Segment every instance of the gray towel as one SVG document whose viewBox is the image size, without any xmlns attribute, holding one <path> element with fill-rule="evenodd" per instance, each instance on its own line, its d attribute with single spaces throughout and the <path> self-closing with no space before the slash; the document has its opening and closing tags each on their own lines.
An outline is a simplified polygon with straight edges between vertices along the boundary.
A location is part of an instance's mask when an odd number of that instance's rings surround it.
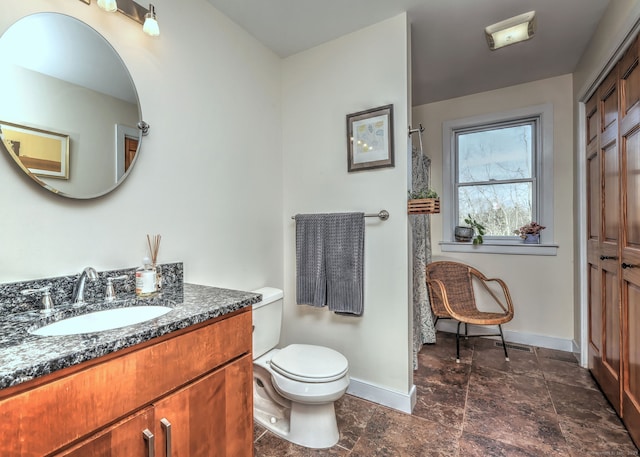
<svg viewBox="0 0 640 457">
<path fill-rule="evenodd" d="M 325 214 L 303 214 L 295 216 L 296 224 L 296 296 L 297 304 L 306 304 L 319 307 L 326 305 L 326 281 L 324 247 L 325 241 Z"/>
<path fill-rule="evenodd" d="M 309 304 L 313 306 L 328 306 L 330 310 L 340 313 L 362 315 L 363 309 L 364 232 L 364 213 L 334 213 L 328 214 L 296 215 L 296 295 L 298 304 Z"/>
</svg>

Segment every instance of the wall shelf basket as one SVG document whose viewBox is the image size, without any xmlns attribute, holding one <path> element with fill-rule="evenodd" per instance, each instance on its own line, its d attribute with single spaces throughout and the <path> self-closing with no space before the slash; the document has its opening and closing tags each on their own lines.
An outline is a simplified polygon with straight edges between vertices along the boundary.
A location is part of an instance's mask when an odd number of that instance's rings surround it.
<svg viewBox="0 0 640 457">
<path fill-rule="evenodd" d="M 425 199 L 416 199 L 408 200 L 408 214 L 436 214 L 440 213 L 440 198 L 427 198 Z"/>
</svg>

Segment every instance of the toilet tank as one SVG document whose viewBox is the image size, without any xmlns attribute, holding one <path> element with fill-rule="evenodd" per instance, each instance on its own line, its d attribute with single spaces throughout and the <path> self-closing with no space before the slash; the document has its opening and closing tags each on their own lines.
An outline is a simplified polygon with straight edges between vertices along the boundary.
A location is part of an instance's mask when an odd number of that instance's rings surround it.
<svg viewBox="0 0 640 457">
<path fill-rule="evenodd" d="M 281 328 L 283 307 L 283 291 L 279 289 L 270 287 L 265 287 L 252 292 L 262 294 L 262 300 L 252 306 L 253 320 L 253 358 L 256 359 L 277 346 L 279 341 Z"/>
</svg>

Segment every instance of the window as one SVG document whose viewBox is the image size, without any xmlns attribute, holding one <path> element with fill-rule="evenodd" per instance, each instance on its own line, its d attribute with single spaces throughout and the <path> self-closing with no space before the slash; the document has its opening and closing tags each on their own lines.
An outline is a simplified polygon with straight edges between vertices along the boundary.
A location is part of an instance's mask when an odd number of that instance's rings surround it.
<svg viewBox="0 0 640 457">
<path fill-rule="evenodd" d="M 509 112 L 445 122 L 443 128 L 443 176 L 445 177 L 443 223 L 445 241 L 441 243 L 443 251 L 469 251 L 548 255 L 554 255 L 557 247 L 553 243 L 553 162 L 552 105 L 543 105 Z M 457 225 L 465 225 L 464 220 L 469 214 L 488 229 L 481 246 L 453 242 L 453 228 Z M 536 221 L 547 227 L 541 234 L 541 245 L 523 246 L 522 241 L 513 231 L 530 221 Z"/>
</svg>

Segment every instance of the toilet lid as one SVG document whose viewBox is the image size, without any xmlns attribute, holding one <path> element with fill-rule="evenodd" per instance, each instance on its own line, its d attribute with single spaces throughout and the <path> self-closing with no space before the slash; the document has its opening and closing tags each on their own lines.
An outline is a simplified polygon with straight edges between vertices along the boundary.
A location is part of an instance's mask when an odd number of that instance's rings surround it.
<svg viewBox="0 0 640 457">
<path fill-rule="evenodd" d="M 275 371 L 282 375 L 292 379 L 304 382 L 330 382 L 341 378 L 348 372 L 348 361 L 343 355 L 336 351 L 326 347 L 301 344 L 292 344 L 280 350 L 272 358 L 270 362 L 270 367 Z"/>
</svg>

